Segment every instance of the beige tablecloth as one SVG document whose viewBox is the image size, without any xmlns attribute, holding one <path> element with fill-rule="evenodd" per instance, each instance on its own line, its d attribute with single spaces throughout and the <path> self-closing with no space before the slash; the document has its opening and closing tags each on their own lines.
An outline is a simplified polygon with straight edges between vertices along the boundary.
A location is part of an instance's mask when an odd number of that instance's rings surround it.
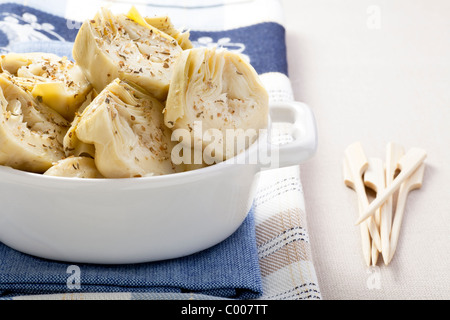
<svg viewBox="0 0 450 320">
<path fill-rule="evenodd" d="M 430 1 L 420 0 L 370 1 L 346 0 L 284 0 L 290 73 L 296 100 L 304 101 L 315 111 L 319 127 L 320 144 L 317 156 L 302 167 L 302 177 L 313 256 L 323 299 L 450 299 L 450 193 L 447 187 L 450 176 L 450 9 L 450 2 L 443 0 Z M 345 148 L 356 140 L 361 142 L 368 156 L 385 158 L 386 143 L 393 141 L 402 144 L 406 150 L 413 147 L 425 148 L 428 155 L 423 187 L 411 193 L 408 200 L 397 251 L 390 265 L 386 267 L 381 260 L 377 267 L 367 268 L 362 257 L 359 229 L 353 225 L 358 214 L 355 194 L 343 184 L 341 167 Z"/>
</svg>

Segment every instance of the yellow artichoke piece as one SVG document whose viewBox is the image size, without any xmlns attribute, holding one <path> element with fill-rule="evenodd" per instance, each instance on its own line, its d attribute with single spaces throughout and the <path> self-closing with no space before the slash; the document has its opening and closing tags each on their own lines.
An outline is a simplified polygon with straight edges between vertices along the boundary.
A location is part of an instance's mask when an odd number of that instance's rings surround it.
<svg viewBox="0 0 450 320">
<path fill-rule="evenodd" d="M 86 157 L 68 157 L 70 158 L 63 159 L 57 162 L 48 170 L 43 174 L 46 176 L 65 177 L 72 178 L 95 179 L 103 178 L 103 177 L 96 167 L 94 159 Z"/>
<path fill-rule="evenodd" d="M 165 33 L 141 20 L 136 21 L 123 14 L 113 14 L 110 10 L 103 8 L 96 15 L 94 19 L 84 22 L 76 38 L 73 50 L 74 59 L 81 67 L 89 80 L 98 92 L 102 90 L 112 81 L 117 78 L 136 84 L 144 89 L 160 100 L 165 100 L 168 91 L 172 70 L 176 59 L 183 50 L 175 39 Z"/>
<path fill-rule="evenodd" d="M 185 129 L 191 132 L 191 141 L 187 141 L 194 147 L 199 146 L 204 150 L 212 143 L 206 139 L 204 135 L 216 136 L 210 132 L 218 132 L 223 139 L 215 143 L 219 146 L 209 153 L 210 157 L 207 161 L 211 162 L 211 158 L 216 163 L 230 158 L 244 151 L 258 138 L 259 130 L 267 128 L 269 109 L 268 105 L 269 97 L 255 70 L 241 55 L 224 50 L 220 50 L 204 48 L 195 48 L 183 52 L 177 61 L 174 69 L 165 109 L 165 124 L 174 130 L 179 129 Z M 202 131 L 199 136 L 193 129 L 200 123 Z M 247 142 L 243 144 L 238 143 L 244 138 Z M 251 130 L 255 134 L 248 134 Z M 198 145 L 197 140 L 202 140 Z"/>
<path fill-rule="evenodd" d="M 170 174 L 178 172 L 181 168 L 174 165 L 171 160 L 171 151 L 175 144 L 171 140 L 171 131 L 165 126 L 162 112 L 163 106 L 158 100 L 143 91 L 120 80 L 116 79 L 105 88 L 84 111 L 75 131 L 78 139 L 82 142 L 95 145 L 95 162 L 98 169 L 105 178 L 128 178 Z"/>
<path fill-rule="evenodd" d="M 35 52 L 37 53 L 12 53 L 2 56 L 0 61 L 2 70 L 12 75 L 15 83 L 22 86 L 27 91 L 60 114 L 66 119 L 70 121 L 73 119 L 76 111 L 85 100 L 87 94 L 91 91 L 92 87 L 86 78 L 81 68 L 76 65 L 65 57 L 60 57 L 53 54 Z"/>
<path fill-rule="evenodd" d="M 6 74 L 0 74 L 0 165 L 8 166 L 20 170 L 38 173 L 42 173 L 52 166 L 52 163 L 64 158 L 63 145 L 63 139 L 66 133 L 70 123 L 55 111 L 36 99 L 29 93 L 13 83 L 10 77 Z"/>
</svg>

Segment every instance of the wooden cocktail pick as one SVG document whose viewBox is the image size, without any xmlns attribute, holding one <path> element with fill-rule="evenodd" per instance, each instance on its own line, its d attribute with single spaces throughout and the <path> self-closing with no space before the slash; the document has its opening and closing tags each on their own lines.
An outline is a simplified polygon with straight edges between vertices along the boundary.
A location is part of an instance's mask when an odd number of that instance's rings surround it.
<svg viewBox="0 0 450 320">
<path fill-rule="evenodd" d="M 367 266 L 370 266 L 371 262 L 371 242 L 369 230 L 366 221 L 365 221 L 359 225 L 360 229 L 362 249 L 364 261 L 365 261 Z M 346 159 L 344 159 L 343 164 L 343 172 L 344 182 L 346 186 L 354 190 L 355 190 L 352 174 L 350 172 L 348 164 Z M 361 215 L 363 208 L 361 203 L 358 199 L 358 211 Z"/>
<path fill-rule="evenodd" d="M 369 158 L 369 165 L 364 175 L 364 182 L 365 186 L 373 191 L 377 194 L 381 192 L 385 189 L 385 171 L 384 164 L 382 160 L 377 158 Z M 378 228 L 379 227 L 383 218 L 384 214 L 385 207 L 383 204 L 377 211 L 374 216 L 375 222 Z M 373 245 L 372 247 L 372 265 L 376 265 L 378 260 L 379 252 Z M 383 249 L 383 240 L 381 243 Z"/>
<path fill-rule="evenodd" d="M 382 206 L 384 207 L 383 216 L 381 220 L 380 228 L 380 232 L 382 249 L 382 253 L 383 259 L 386 265 L 387 265 L 390 259 L 390 237 L 392 225 L 393 215 L 393 210 L 394 200 L 393 196 L 387 197 L 386 203 Z M 405 152 L 403 147 L 396 143 L 392 142 L 388 144 L 386 150 L 385 178 L 386 184 L 386 188 L 391 186 L 394 180 L 395 176 L 398 166 L 399 161 L 403 156 Z"/>
<path fill-rule="evenodd" d="M 363 211 L 366 211 L 366 209 L 369 205 L 369 203 L 365 189 L 362 176 L 367 169 L 369 164 L 367 158 L 361 145 L 359 142 L 356 142 L 347 147 L 345 151 L 345 159 L 347 162 L 349 172 L 351 175 L 355 192 L 357 193 L 358 200 L 362 206 Z M 381 240 L 379 232 L 374 220 L 369 215 L 367 223 L 369 230 L 371 238 L 377 250 L 381 251 Z"/>
<path fill-rule="evenodd" d="M 400 232 L 401 225 L 406 205 L 408 194 L 413 190 L 421 188 L 423 182 L 423 178 L 425 169 L 425 164 L 422 164 L 401 186 L 399 190 L 397 201 L 396 209 L 393 222 L 392 227 L 390 242 L 391 249 L 389 258 L 388 263 L 391 261 L 396 250 Z"/>
</svg>

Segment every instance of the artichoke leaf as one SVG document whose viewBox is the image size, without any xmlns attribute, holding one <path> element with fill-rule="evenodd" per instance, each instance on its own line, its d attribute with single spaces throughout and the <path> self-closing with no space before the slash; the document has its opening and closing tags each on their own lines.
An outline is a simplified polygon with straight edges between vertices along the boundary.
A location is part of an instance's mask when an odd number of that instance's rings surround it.
<svg viewBox="0 0 450 320">
<path fill-rule="evenodd" d="M 94 179 L 99 179 L 103 177 L 96 167 L 95 162 L 92 158 L 84 157 L 68 157 L 70 158 L 63 159 L 53 164 L 53 166 L 44 173 L 45 176 L 66 177 L 71 178 Z"/>
<path fill-rule="evenodd" d="M 94 158 L 95 154 L 95 148 L 93 144 L 88 144 L 83 142 L 79 140 L 76 134 L 76 130 L 78 125 L 85 110 L 92 102 L 97 95 L 98 95 L 96 91 L 92 90 L 78 110 L 75 115 L 75 117 L 71 124 L 71 126 L 68 130 L 64 138 L 63 142 L 64 152 L 67 157 L 78 157 L 82 156 L 87 157 Z"/>
</svg>

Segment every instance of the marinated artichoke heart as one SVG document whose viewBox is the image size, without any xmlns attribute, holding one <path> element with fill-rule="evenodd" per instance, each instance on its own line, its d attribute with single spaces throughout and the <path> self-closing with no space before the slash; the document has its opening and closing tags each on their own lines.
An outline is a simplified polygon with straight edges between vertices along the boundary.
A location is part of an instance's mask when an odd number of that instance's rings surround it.
<svg viewBox="0 0 450 320">
<path fill-rule="evenodd" d="M 63 147 L 62 142 L 70 123 L 55 111 L 32 97 L 32 95 L 13 83 L 8 75 L 4 74 L 0 74 L 0 102 L 1 106 L 0 115 L 0 165 L 8 166 L 20 170 L 38 173 L 42 173 L 51 167 L 53 163 L 58 161 L 64 157 Z"/>
<path fill-rule="evenodd" d="M 84 111 L 75 131 L 79 141 L 95 145 L 95 162 L 98 169 L 105 178 L 128 178 L 170 174 L 180 170 L 171 162 L 171 151 L 174 145 L 171 139 L 171 132 L 164 124 L 162 112 L 163 106 L 158 100 L 135 87 L 117 79 L 102 91 Z"/>
<path fill-rule="evenodd" d="M 71 121 L 74 117 L 75 112 L 85 100 L 87 94 L 91 91 L 92 87 L 85 77 L 81 68 L 76 65 L 65 57 L 59 57 L 53 54 L 45 53 L 11 53 L 1 57 L 1 67 L 3 71 L 12 75 L 15 83 L 21 86 L 35 97 L 59 113 L 67 120 Z"/>
<path fill-rule="evenodd" d="M 64 177 L 73 178 L 96 179 L 103 178 L 103 177 L 96 167 L 94 159 L 86 157 L 71 157 L 64 159 L 57 162 L 48 170 L 43 175 L 49 176 Z"/>
<path fill-rule="evenodd" d="M 268 122 L 268 94 L 253 67 L 245 61 L 241 55 L 224 50 L 220 50 L 204 48 L 195 48 L 183 52 L 175 65 L 165 109 L 165 122 L 168 127 L 174 129 L 185 129 L 191 131 L 191 141 L 187 142 L 198 149 L 200 145 L 209 164 L 216 163 L 228 159 L 244 151 L 258 138 L 259 130 L 267 128 Z M 202 131 L 200 136 L 193 130 L 200 121 Z M 213 141 L 216 146 L 213 151 L 206 149 Z M 210 136 L 209 142 L 206 136 Z"/>
<path fill-rule="evenodd" d="M 117 78 L 137 84 L 160 100 L 165 100 L 168 90 L 174 62 L 183 50 L 175 39 L 147 23 L 137 12 L 133 16 L 136 21 L 123 14 L 113 14 L 110 10 L 103 8 L 97 14 L 94 19 L 84 22 L 76 38 L 73 50 L 74 59 L 81 67 L 89 80 L 98 92 L 105 88 L 111 81 Z"/>
</svg>

